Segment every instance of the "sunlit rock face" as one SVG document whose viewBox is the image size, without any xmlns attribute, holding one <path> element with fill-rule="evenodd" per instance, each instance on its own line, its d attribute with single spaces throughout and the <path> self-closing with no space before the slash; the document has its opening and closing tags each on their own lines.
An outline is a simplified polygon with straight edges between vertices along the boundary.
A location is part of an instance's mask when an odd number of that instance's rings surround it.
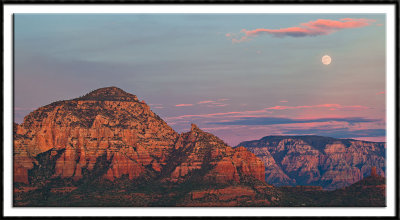
<svg viewBox="0 0 400 220">
<path fill-rule="evenodd" d="M 268 136 L 259 140 L 244 142 L 237 146 L 243 146 L 252 152 L 264 162 L 265 170 L 266 182 L 275 185 L 313 185 L 322 186 L 326 189 L 335 189 L 347 186 L 360 180 L 364 177 L 369 176 L 371 171 L 371 167 L 375 166 L 377 175 L 385 176 L 386 143 L 381 143 L 352 140 L 346 140 L 316 136 Z"/>
<path fill-rule="evenodd" d="M 56 102 L 40 108 L 26 116 L 23 123 L 17 126 L 14 143 L 15 155 L 15 164 L 23 164 L 15 167 L 15 173 L 19 174 L 15 178 L 16 182 L 23 179 L 25 183 L 29 161 L 35 162 L 35 158 L 39 155 L 50 150 L 65 149 L 55 162 L 54 175 L 64 178 L 72 178 L 76 180 L 82 178 L 82 168 L 88 171 L 92 170 L 102 155 L 109 164 L 105 177 L 111 180 L 127 174 L 131 180 L 146 172 L 146 166 L 150 165 L 156 172 L 159 165 L 165 163 L 173 147 L 175 141 L 179 135 L 154 113 L 150 109 L 144 102 L 140 102 L 135 96 L 127 93 L 115 87 L 110 87 L 93 91 L 85 96 L 76 99 Z"/>
<path fill-rule="evenodd" d="M 225 144 L 222 140 L 211 134 L 203 131 L 193 124 L 190 132 L 184 133 L 181 135 L 176 145 L 176 152 L 181 162 L 173 170 L 169 178 L 166 180 L 176 182 L 184 182 L 188 178 L 193 178 L 193 176 L 200 175 L 204 181 L 220 183 L 229 182 L 241 182 L 241 179 L 248 177 L 252 177 L 262 181 L 265 179 L 264 168 L 262 161 L 253 154 L 244 148 L 238 148 L 234 149 Z M 172 160 L 170 164 L 174 163 Z"/>
<path fill-rule="evenodd" d="M 198 178 L 204 181 L 219 183 L 238 182 L 248 177 L 264 181 L 264 166 L 261 160 L 244 148 L 233 149 L 211 134 L 201 131 L 196 125 L 192 125 L 191 131 L 183 134 L 178 134 L 157 115 L 150 110 L 149 106 L 134 95 L 127 93 L 116 87 L 109 87 L 93 91 L 86 95 L 75 99 L 55 102 L 31 112 L 20 125 L 14 124 L 14 182 L 20 182 L 30 184 L 41 182 L 50 179 L 58 178 L 78 181 L 84 178 L 102 178 L 110 181 L 114 181 L 124 176 L 133 182 L 140 179 L 152 180 L 159 179 L 165 182 L 179 183 L 191 178 Z"/>
</svg>

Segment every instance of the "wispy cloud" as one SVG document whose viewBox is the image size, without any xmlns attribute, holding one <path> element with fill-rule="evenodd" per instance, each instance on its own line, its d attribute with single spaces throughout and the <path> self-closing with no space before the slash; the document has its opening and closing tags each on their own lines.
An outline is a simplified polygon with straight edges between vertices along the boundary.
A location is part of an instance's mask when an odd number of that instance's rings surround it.
<svg viewBox="0 0 400 220">
<path fill-rule="evenodd" d="M 386 135 L 386 130 L 384 129 L 369 129 L 355 130 L 351 130 L 347 128 L 338 128 L 340 129 L 335 129 L 325 130 L 317 129 L 293 130 L 285 131 L 284 134 L 306 135 L 318 135 L 331 137 L 342 138 L 364 137 L 381 137 Z"/>
<path fill-rule="evenodd" d="M 307 109 L 320 108 L 339 109 L 347 109 L 358 110 L 369 109 L 369 107 L 365 106 L 357 105 L 349 106 L 345 106 L 338 104 L 321 104 L 319 105 L 313 105 L 295 106 L 275 106 L 267 108 L 265 109 L 270 110 L 279 110 L 298 109 Z"/>
<path fill-rule="evenodd" d="M 196 104 L 202 104 L 213 103 L 216 101 L 208 100 L 204 100 L 206 101 L 201 101 Z"/>
<path fill-rule="evenodd" d="M 348 110 L 355 111 L 367 109 L 371 109 L 369 107 L 358 105 L 349 106 L 345 106 L 338 104 L 321 104 L 319 105 L 314 105 L 292 106 L 276 106 L 255 110 L 238 111 L 224 112 L 213 113 L 203 114 L 191 114 L 172 117 L 167 117 L 166 120 L 177 120 L 199 118 L 213 118 L 217 117 L 234 118 L 236 119 L 240 117 L 264 117 L 274 112 L 272 111 L 288 110 L 311 109 L 323 108 L 327 108 L 330 110 L 339 110 L 344 111 Z M 226 106 L 226 104 L 216 102 L 212 102 L 213 106 Z M 194 105 L 192 104 L 180 104 L 183 105 Z M 331 117 L 337 117 L 335 116 L 328 116 Z"/>
<path fill-rule="evenodd" d="M 222 99 L 218 99 L 218 101 L 229 101 L 231 99 L 224 98 L 220 98 Z"/>
<path fill-rule="evenodd" d="M 266 125 L 289 124 L 307 123 L 324 122 L 332 122 L 330 121 L 339 122 L 346 122 L 350 124 L 366 122 L 375 122 L 380 120 L 374 119 L 370 119 L 359 117 L 334 118 L 326 118 L 304 119 L 298 119 L 278 117 L 242 117 L 242 118 L 231 120 L 233 121 L 223 122 L 219 122 L 211 123 L 209 124 L 228 125 Z"/>
<path fill-rule="evenodd" d="M 178 107 L 185 107 L 192 106 L 195 104 L 178 104 L 174 106 Z"/>
<path fill-rule="evenodd" d="M 230 38 L 233 43 L 238 43 L 247 41 L 262 34 L 267 34 L 271 35 L 275 37 L 303 37 L 312 36 L 327 35 L 338 31 L 343 29 L 347 29 L 358 28 L 367 26 L 376 21 L 372 19 L 358 18 L 344 18 L 339 20 L 319 19 L 315 21 L 310 21 L 306 23 L 302 23 L 298 26 L 278 29 L 268 29 L 262 28 L 250 30 L 243 29 L 239 34 L 231 33 L 226 34 L 226 37 Z"/>
<path fill-rule="evenodd" d="M 164 108 L 162 104 L 156 104 L 150 103 L 149 106 L 150 104 L 151 108 L 156 109 L 163 109 Z"/>
<path fill-rule="evenodd" d="M 179 107 L 184 107 L 198 105 L 200 105 L 209 104 L 206 106 L 211 107 L 216 107 L 214 106 L 221 107 L 229 105 L 225 103 L 220 103 L 229 100 L 229 99 L 222 98 L 215 101 L 216 100 L 208 100 L 198 101 L 197 103 L 191 104 L 178 104 L 174 106 Z"/>
<path fill-rule="evenodd" d="M 279 102 L 285 103 L 289 101 L 286 100 L 280 100 Z"/>
<path fill-rule="evenodd" d="M 202 114 L 184 115 L 172 117 L 166 117 L 165 119 L 170 121 L 171 120 L 180 120 L 190 118 L 212 118 L 216 116 L 232 116 L 230 117 L 245 116 L 254 114 L 267 113 L 268 113 L 268 111 L 264 109 L 259 110 L 245 111 L 227 112 L 212 113 L 206 114 Z"/>
</svg>

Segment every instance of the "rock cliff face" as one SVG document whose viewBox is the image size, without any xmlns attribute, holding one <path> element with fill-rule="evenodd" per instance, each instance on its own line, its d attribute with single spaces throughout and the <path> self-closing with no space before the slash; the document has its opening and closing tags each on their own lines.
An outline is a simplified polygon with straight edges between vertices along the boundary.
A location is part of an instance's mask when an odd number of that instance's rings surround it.
<svg viewBox="0 0 400 220">
<path fill-rule="evenodd" d="M 265 166 L 266 182 L 275 185 L 311 185 L 322 186 L 326 189 L 334 189 L 344 187 L 361 180 L 362 178 L 370 175 L 371 167 L 376 167 L 376 174 L 384 176 L 385 170 L 386 144 L 346 139 L 347 140 L 316 136 L 268 136 L 259 140 L 244 142 L 237 146 L 243 146 L 252 152 L 263 161 Z"/>
<path fill-rule="evenodd" d="M 176 158 L 172 158 L 169 164 L 172 173 L 165 179 L 174 182 L 183 182 L 190 178 L 198 178 L 199 181 L 205 181 L 217 183 L 234 182 L 238 182 L 247 177 L 251 177 L 263 181 L 265 177 L 264 172 L 264 166 L 261 160 L 244 148 L 238 148 L 234 149 L 226 145 L 222 140 L 211 134 L 201 131 L 196 125 L 192 124 L 191 131 L 183 134 L 180 136 L 175 146 L 176 150 L 174 152 Z"/>
<path fill-rule="evenodd" d="M 78 181 L 85 178 L 102 178 L 112 181 L 125 177 L 134 182 L 141 179 L 160 179 L 165 182 L 183 182 L 190 178 L 219 183 L 238 182 L 247 177 L 264 180 L 264 166 L 261 160 L 244 148 L 233 149 L 214 136 L 202 131 L 194 125 L 189 133 L 178 134 L 158 116 L 150 110 L 149 106 L 135 96 L 115 87 L 109 87 L 93 91 L 86 95 L 75 99 L 55 102 L 31 112 L 20 125 L 14 124 L 14 182 L 22 182 L 28 184 L 33 184 L 56 178 L 72 181 Z"/>
</svg>

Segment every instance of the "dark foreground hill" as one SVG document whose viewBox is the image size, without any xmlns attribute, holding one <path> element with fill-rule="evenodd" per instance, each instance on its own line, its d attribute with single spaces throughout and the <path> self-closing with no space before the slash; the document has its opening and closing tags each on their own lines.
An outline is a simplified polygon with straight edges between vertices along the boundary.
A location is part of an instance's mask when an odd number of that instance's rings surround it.
<svg viewBox="0 0 400 220">
<path fill-rule="evenodd" d="M 331 207 L 386 207 L 386 185 L 385 178 L 377 175 L 373 175 L 365 178 L 347 187 L 346 187 L 332 191 L 324 191 L 320 188 L 316 187 L 312 188 L 299 186 L 295 187 L 278 187 L 282 193 L 281 206 L 292 206 Z"/>
<path fill-rule="evenodd" d="M 331 191 L 322 190 L 322 187 L 312 186 L 290 186 L 278 187 L 266 186 L 259 182 L 246 181 L 242 183 L 224 184 L 209 184 L 190 182 L 179 184 L 167 184 L 156 182 L 138 185 L 134 185 L 126 178 L 120 179 L 116 182 L 95 182 L 73 186 L 58 185 L 54 184 L 43 187 L 33 187 L 17 185 L 14 191 L 14 205 L 19 206 L 50 207 L 54 206 L 77 207 L 87 207 L 110 206 L 115 207 L 162 206 L 175 207 L 180 206 L 199 207 L 203 206 L 210 207 L 222 206 L 277 207 L 386 207 L 386 189 L 385 178 L 378 176 L 370 176 L 347 187 Z"/>
</svg>

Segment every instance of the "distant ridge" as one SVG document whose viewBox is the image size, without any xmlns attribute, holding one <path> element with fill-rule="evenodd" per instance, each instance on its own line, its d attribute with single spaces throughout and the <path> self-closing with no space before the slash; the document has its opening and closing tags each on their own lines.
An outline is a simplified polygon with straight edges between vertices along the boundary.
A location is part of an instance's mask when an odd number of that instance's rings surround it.
<svg viewBox="0 0 400 220">
<path fill-rule="evenodd" d="M 321 186 L 325 189 L 335 189 L 347 186 L 360 180 L 364 177 L 368 176 L 372 166 L 376 167 L 376 174 L 384 176 L 385 174 L 386 143 L 382 142 L 373 142 L 348 139 L 341 139 L 312 135 L 304 136 L 268 136 L 264 137 L 259 140 L 247 141 L 241 143 L 237 146 L 243 146 L 252 152 L 258 157 L 262 159 L 265 165 L 266 179 L 267 183 L 280 186 L 285 185 L 298 185 Z"/>
<path fill-rule="evenodd" d="M 271 135 L 269 136 L 265 136 L 260 139 L 263 140 L 273 140 L 271 139 L 281 140 L 287 138 L 296 138 L 301 139 L 305 141 L 315 142 L 316 141 L 329 142 L 333 142 L 339 140 L 348 141 L 350 140 L 367 142 L 376 143 L 387 143 L 385 142 L 379 142 L 360 140 L 348 138 L 337 138 L 325 136 L 315 135 Z M 250 141 L 245 141 L 241 143 L 247 142 L 256 141 L 259 141 L 257 140 L 252 140 Z M 240 145 L 239 143 L 238 147 Z"/>
</svg>

